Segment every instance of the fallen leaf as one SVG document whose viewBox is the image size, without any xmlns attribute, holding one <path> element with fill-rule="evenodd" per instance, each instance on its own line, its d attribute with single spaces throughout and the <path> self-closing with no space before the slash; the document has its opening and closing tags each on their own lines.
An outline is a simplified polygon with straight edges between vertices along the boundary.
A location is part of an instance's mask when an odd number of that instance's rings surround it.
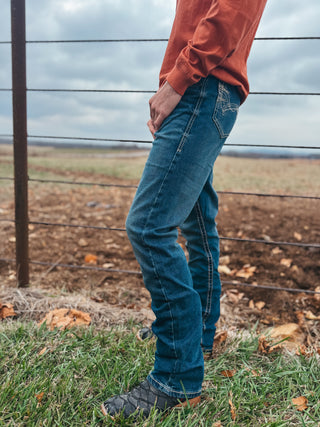
<svg viewBox="0 0 320 427">
<path fill-rule="evenodd" d="M 38 356 L 40 356 L 44 354 L 46 352 L 47 348 L 48 347 L 44 347 L 38 354 Z"/>
<path fill-rule="evenodd" d="M 269 342 L 266 337 L 267 336 L 261 335 L 258 340 L 258 349 L 261 353 L 266 354 L 268 354 L 272 352 L 281 348 L 281 344 L 273 345 L 272 342 Z"/>
<path fill-rule="evenodd" d="M 284 258 L 283 257 L 280 261 L 280 264 L 285 266 L 289 268 L 290 267 L 292 263 L 292 259 Z"/>
<path fill-rule="evenodd" d="M 218 268 L 218 272 L 221 274 L 231 275 L 232 272 L 228 266 L 224 265 L 219 265 Z"/>
<path fill-rule="evenodd" d="M 218 422 L 213 423 L 212 427 L 223 427 L 221 423 L 221 421 L 216 421 Z"/>
<path fill-rule="evenodd" d="M 291 271 L 297 273 L 301 272 L 300 271 L 299 267 L 296 265 L 292 265 L 291 267 Z"/>
<path fill-rule="evenodd" d="M 226 294 L 228 298 L 232 303 L 236 304 L 243 298 L 244 294 L 235 289 L 231 289 L 226 291 Z"/>
<path fill-rule="evenodd" d="M 287 340 L 281 344 L 289 348 L 294 348 L 298 345 L 303 343 L 305 339 L 305 335 L 298 324 L 294 323 L 289 323 L 282 325 L 272 329 L 270 334 L 271 338 L 279 340 Z"/>
<path fill-rule="evenodd" d="M 279 247 L 276 247 L 272 249 L 271 253 L 274 255 L 275 255 L 279 254 L 283 252 Z"/>
<path fill-rule="evenodd" d="M 296 353 L 296 355 L 301 356 L 305 356 L 306 358 L 311 357 L 313 356 L 313 352 L 312 348 L 308 348 L 304 345 L 302 344 L 297 348 Z"/>
<path fill-rule="evenodd" d="M 300 233 L 296 232 L 294 232 L 294 238 L 299 241 L 303 240 L 302 239 L 302 235 Z"/>
<path fill-rule="evenodd" d="M 223 370 L 222 372 L 221 370 L 221 375 L 225 376 L 226 377 L 232 377 L 236 374 L 236 370 Z"/>
<path fill-rule="evenodd" d="M 228 255 L 224 255 L 226 256 L 221 256 L 219 260 L 219 263 L 222 265 L 228 265 L 230 262 L 230 256 Z"/>
<path fill-rule="evenodd" d="M 97 256 L 92 254 L 87 254 L 85 257 L 85 263 L 93 264 L 96 265 L 97 263 Z"/>
<path fill-rule="evenodd" d="M 42 392 L 38 394 L 35 394 L 35 396 L 40 404 L 42 400 L 44 395 L 44 392 Z"/>
<path fill-rule="evenodd" d="M 250 300 L 248 305 L 250 309 L 254 309 L 255 308 L 254 301 L 252 300 Z"/>
<path fill-rule="evenodd" d="M 295 312 L 295 316 L 297 317 L 298 323 L 301 327 L 304 323 L 304 313 L 301 311 L 297 311 L 299 312 Z"/>
<path fill-rule="evenodd" d="M 310 310 L 306 312 L 305 311 L 305 315 L 306 319 L 311 320 L 320 320 L 320 316 L 315 316 Z"/>
<path fill-rule="evenodd" d="M 260 373 L 255 370 L 251 370 L 252 375 L 256 377 L 260 377 Z"/>
<path fill-rule="evenodd" d="M 102 267 L 106 269 L 107 269 L 111 268 L 115 266 L 113 263 L 104 263 Z"/>
<path fill-rule="evenodd" d="M 236 274 L 237 277 L 239 277 L 247 279 L 253 276 L 253 275 L 257 268 L 256 266 L 252 266 L 249 264 L 245 264 Z"/>
<path fill-rule="evenodd" d="M 233 421 L 236 419 L 236 409 L 232 401 L 232 392 L 230 392 L 229 395 L 230 396 L 229 403 L 230 407 L 231 417 Z"/>
<path fill-rule="evenodd" d="M 292 403 L 298 408 L 295 408 L 299 411 L 303 411 L 307 409 L 308 405 L 307 407 L 308 402 L 307 398 L 303 396 L 300 396 L 300 397 L 292 399 Z"/>
<path fill-rule="evenodd" d="M 13 304 L 9 303 L 4 303 L 3 305 L 0 301 L 0 319 L 2 319 L 13 316 L 16 316 L 16 312 L 15 314 L 13 307 Z"/>
<path fill-rule="evenodd" d="M 228 332 L 226 331 L 222 331 L 220 332 L 215 334 L 214 341 L 214 345 L 217 345 L 222 343 L 226 341 L 228 334 Z"/>
<path fill-rule="evenodd" d="M 84 247 L 88 246 L 88 242 L 84 239 L 82 238 L 78 241 L 78 245 L 82 247 Z"/>
<path fill-rule="evenodd" d="M 38 324 L 40 327 L 45 321 L 47 325 L 52 331 L 55 327 L 63 329 L 69 329 L 74 326 L 83 325 L 90 325 L 91 321 L 90 315 L 79 310 L 73 309 L 67 309 L 61 308 L 63 309 L 55 309 L 46 314 L 46 315 Z"/>
<path fill-rule="evenodd" d="M 17 237 L 13 236 L 8 239 L 10 243 L 15 243 L 16 242 L 16 238 Z"/>
<path fill-rule="evenodd" d="M 255 305 L 259 310 L 263 310 L 261 309 L 264 308 L 266 304 L 264 301 L 259 301 L 255 303 Z"/>
</svg>

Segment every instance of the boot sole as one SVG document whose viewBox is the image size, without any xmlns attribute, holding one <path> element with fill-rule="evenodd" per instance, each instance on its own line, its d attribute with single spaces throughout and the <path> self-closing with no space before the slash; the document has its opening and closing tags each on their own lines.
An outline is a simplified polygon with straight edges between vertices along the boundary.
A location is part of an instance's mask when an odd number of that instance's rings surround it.
<svg viewBox="0 0 320 427">
<path fill-rule="evenodd" d="M 186 407 L 190 405 L 190 407 L 194 407 L 199 404 L 201 400 L 201 396 L 197 396 L 197 397 L 190 399 L 187 400 L 178 404 L 170 409 L 182 407 Z M 108 416 L 113 420 L 116 418 L 113 416 L 109 415 L 104 406 L 104 404 L 101 404 L 101 410 L 104 416 Z"/>
</svg>

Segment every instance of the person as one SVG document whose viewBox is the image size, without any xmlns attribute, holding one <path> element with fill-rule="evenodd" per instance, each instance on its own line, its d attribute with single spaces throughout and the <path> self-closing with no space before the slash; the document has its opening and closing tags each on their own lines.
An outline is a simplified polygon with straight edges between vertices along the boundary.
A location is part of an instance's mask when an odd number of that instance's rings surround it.
<svg viewBox="0 0 320 427">
<path fill-rule="evenodd" d="M 215 220 L 218 210 L 218 197 L 212 185 L 214 163 L 233 127 L 240 106 L 245 100 L 249 92 L 247 73 L 247 59 L 267 0 L 177 0 L 175 17 L 160 73 L 160 88 L 150 100 L 150 118 L 148 125 L 154 140 L 141 180 L 126 222 L 127 233 L 142 271 L 144 283 L 150 294 L 155 318 L 152 329 L 157 338 L 154 367 L 146 379 L 139 385 L 127 393 L 111 397 L 102 404 L 102 412 L 112 416 L 121 412 L 125 418 L 141 410 L 146 417 L 153 407 L 163 411 L 178 405 L 195 405 L 199 403 L 204 373 L 204 354 L 212 350 L 215 331 L 220 312 L 220 301 L 221 285 L 218 272 L 219 254 L 219 239 Z M 177 241 L 179 227 L 186 240 L 188 259 Z"/>
</svg>

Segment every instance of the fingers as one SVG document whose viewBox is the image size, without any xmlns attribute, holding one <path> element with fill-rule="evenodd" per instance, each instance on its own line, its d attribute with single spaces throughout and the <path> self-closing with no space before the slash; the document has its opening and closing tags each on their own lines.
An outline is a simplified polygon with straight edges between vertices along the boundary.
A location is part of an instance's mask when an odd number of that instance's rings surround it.
<svg viewBox="0 0 320 427">
<path fill-rule="evenodd" d="M 154 133 L 155 135 L 156 129 L 154 127 L 152 120 L 150 119 L 147 123 L 147 125 L 153 137 L 154 138 L 155 138 Z"/>
</svg>

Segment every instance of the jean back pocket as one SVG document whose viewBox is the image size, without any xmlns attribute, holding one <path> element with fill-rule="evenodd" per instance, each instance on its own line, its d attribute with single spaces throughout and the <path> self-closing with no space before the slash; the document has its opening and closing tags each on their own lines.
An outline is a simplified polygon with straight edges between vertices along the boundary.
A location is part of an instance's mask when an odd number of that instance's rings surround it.
<svg viewBox="0 0 320 427">
<path fill-rule="evenodd" d="M 236 120 L 240 104 L 240 97 L 237 88 L 219 80 L 218 89 L 218 95 L 214 111 L 212 118 L 219 132 L 222 139 L 224 139 L 228 137 L 233 127 Z"/>
</svg>

